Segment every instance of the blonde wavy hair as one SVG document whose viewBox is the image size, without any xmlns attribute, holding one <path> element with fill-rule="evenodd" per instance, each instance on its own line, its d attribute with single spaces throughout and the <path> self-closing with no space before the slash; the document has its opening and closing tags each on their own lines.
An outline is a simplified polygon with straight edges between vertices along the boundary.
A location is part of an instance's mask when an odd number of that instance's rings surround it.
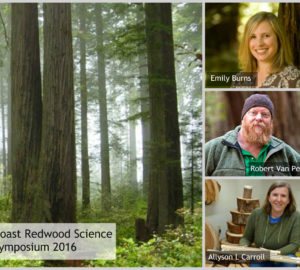
<svg viewBox="0 0 300 270">
<path fill-rule="evenodd" d="M 293 58 L 290 43 L 284 30 L 279 20 L 273 13 L 267 12 L 259 12 L 252 16 L 248 21 L 245 28 L 242 40 L 240 45 L 239 52 L 239 59 L 241 67 L 245 72 L 257 72 L 257 61 L 251 53 L 249 46 L 250 39 L 252 34 L 256 28 L 261 22 L 266 21 L 270 24 L 277 37 L 278 45 L 278 51 L 275 56 L 272 66 L 271 73 L 276 73 L 282 70 L 287 66 L 293 64 Z"/>
</svg>

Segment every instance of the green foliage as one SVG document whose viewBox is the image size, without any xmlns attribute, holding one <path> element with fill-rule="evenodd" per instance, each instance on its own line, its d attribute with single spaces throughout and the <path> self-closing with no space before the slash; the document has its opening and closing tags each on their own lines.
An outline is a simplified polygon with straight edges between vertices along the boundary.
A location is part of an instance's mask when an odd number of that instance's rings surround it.
<svg viewBox="0 0 300 270">
<path fill-rule="evenodd" d="M 95 197 L 89 210 L 83 212 L 79 212 L 81 208 L 79 204 L 78 211 L 78 222 L 96 222 L 103 223 L 108 222 L 117 223 L 117 259 L 110 261 L 87 261 L 83 262 L 84 266 L 110 267 L 114 266 L 131 267 L 151 266 L 162 267 L 200 267 L 202 258 L 202 234 L 201 236 L 202 220 L 201 205 L 199 202 L 199 208 L 195 209 L 195 214 L 191 216 L 189 208 L 180 214 L 184 215 L 185 223 L 184 227 L 179 227 L 175 229 L 167 229 L 166 233 L 162 236 L 156 236 L 148 242 L 139 245 L 133 239 L 135 238 L 134 223 L 136 218 L 145 218 L 146 214 L 146 201 L 141 198 L 126 185 L 120 183 L 113 187 L 112 210 L 109 214 L 101 212 L 100 197 Z M 9 267 L 40 267 L 45 266 L 46 262 L 42 261 L 24 260 L 13 261 L 13 260 L 0 261 L 0 267 L 6 266 Z M 8 222 L 11 208 L 11 199 L 3 196 L 0 200 L 1 222 Z M 60 261 L 57 266 L 64 266 L 64 262 Z"/>
<path fill-rule="evenodd" d="M 135 242 L 132 238 L 122 238 L 117 247 L 117 259 L 114 261 L 107 261 L 99 260 L 90 262 L 88 266 L 105 267 L 111 267 L 115 266 L 120 267 L 140 267 L 144 266 L 163 267 L 201 267 L 202 263 L 202 236 L 201 232 L 202 224 L 202 216 L 201 209 L 197 208 L 194 215 L 190 215 L 190 210 L 188 209 L 182 213 L 185 218 L 185 226 L 174 229 L 168 229 L 163 236 L 156 236 L 147 242 L 140 245 Z"/>
<path fill-rule="evenodd" d="M 145 243 L 139 244 L 134 241 L 135 236 L 134 223 L 136 218 L 145 218 L 146 214 L 146 202 L 128 187 L 124 184 L 120 183 L 112 188 L 114 189 L 112 201 L 112 209 L 108 215 L 101 211 L 100 203 L 100 198 L 95 198 L 92 203 L 91 209 L 82 213 L 78 213 L 78 222 L 111 222 L 117 224 L 117 235 L 116 260 L 109 260 L 85 261 L 83 266 L 104 267 L 139 267 L 143 266 L 170 267 L 200 267 L 202 260 L 202 222 L 201 203 L 198 203 L 198 208 L 195 209 L 194 215 L 190 214 L 190 209 L 187 209 L 178 214 L 184 215 L 185 222 L 184 227 L 179 227 L 175 229 L 168 228 L 163 236 L 154 235 L 154 238 Z"/>
<path fill-rule="evenodd" d="M 182 143 L 186 146 L 182 152 L 183 175 L 184 195 L 185 205 L 190 207 L 197 201 L 201 200 L 202 188 L 201 180 L 202 168 L 202 84 L 200 75 L 202 71 L 202 63 L 198 57 L 201 53 L 201 23 L 202 5 L 198 3 L 173 4 L 173 23 L 176 61 L 176 73 L 178 105 L 180 120 L 180 131 Z"/>
<path fill-rule="evenodd" d="M 10 218 L 11 210 L 11 196 L 0 197 L 0 222 L 2 223 L 9 222 Z"/>
<path fill-rule="evenodd" d="M 173 9 L 174 30 L 174 39 L 176 42 L 177 46 L 185 49 L 187 53 L 195 54 L 197 52 L 201 52 L 202 48 L 202 34 L 201 36 L 202 28 L 202 3 L 181 3 L 172 5 Z"/>
<path fill-rule="evenodd" d="M 30 260 L 0 260 L 0 267 L 43 267 L 44 265 L 44 261 Z"/>
<path fill-rule="evenodd" d="M 186 109 L 181 115 L 181 127 L 182 141 L 185 146 L 185 151 L 183 159 L 183 174 L 184 196 L 185 205 L 187 205 L 193 209 L 196 202 L 201 200 L 202 192 L 202 125 L 202 107 L 199 99 L 198 103 L 196 98 L 191 103 L 191 107 Z"/>
<path fill-rule="evenodd" d="M 29 260 L 0 260 L 0 267 L 39 267 L 43 266 L 44 262 L 43 261 Z M 10 221 L 11 209 L 12 203 L 11 199 L 11 195 L 9 195 L 0 198 L 0 222 L 3 223 L 9 223 Z"/>
<path fill-rule="evenodd" d="M 137 218 L 145 218 L 147 209 L 147 202 L 129 186 L 123 183 L 118 184 L 113 186 L 112 195 L 112 206 L 111 210 L 109 214 L 102 211 L 100 203 L 101 201 L 100 197 L 95 197 L 91 204 L 91 208 L 84 212 L 80 212 L 81 208 L 80 204 L 77 208 L 78 210 L 78 222 L 85 223 L 93 222 L 98 223 L 116 223 L 117 227 L 117 242 L 119 242 L 124 238 L 135 238 L 135 229 L 134 225 Z"/>
</svg>

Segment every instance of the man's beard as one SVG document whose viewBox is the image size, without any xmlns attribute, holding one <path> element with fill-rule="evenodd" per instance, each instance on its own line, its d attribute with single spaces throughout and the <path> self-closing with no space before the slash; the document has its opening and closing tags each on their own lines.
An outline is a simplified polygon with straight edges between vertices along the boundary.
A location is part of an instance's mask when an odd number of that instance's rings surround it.
<svg viewBox="0 0 300 270">
<path fill-rule="evenodd" d="M 254 123 L 248 124 L 244 122 L 242 124 L 242 134 L 245 141 L 252 144 L 261 145 L 267 145 L 271 140 L 271 136 L 273 129 L 273 122 L 270 123 L 270 125 L 266 125 L 266 124 L 262 122 L 258 123 L 257 121 L 252 122 Z M 260 131 L 256 131 L 255 125 L 259 125 L 260 127 Z"/>
</svg>

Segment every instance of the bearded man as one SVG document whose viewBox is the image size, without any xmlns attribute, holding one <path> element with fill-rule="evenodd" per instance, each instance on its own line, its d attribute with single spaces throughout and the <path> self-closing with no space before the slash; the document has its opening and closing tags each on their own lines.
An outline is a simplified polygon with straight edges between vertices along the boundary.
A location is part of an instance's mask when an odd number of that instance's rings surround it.
<svg viewBox="0 0 300 270">
<path fill-rule="evenodd" d="M 245 100 L 241 116 L 242 122 L 240 126 L 220 137 L 214 139 L 206 143 L 205 148 L 205 166 L 206 176 L 300 176 L 300 155 L 291 147 L 276 137 L 272 136 L 274 112 L 274 106 L 268 95 L 257 94 L 253 94 Z"/>
</svg>

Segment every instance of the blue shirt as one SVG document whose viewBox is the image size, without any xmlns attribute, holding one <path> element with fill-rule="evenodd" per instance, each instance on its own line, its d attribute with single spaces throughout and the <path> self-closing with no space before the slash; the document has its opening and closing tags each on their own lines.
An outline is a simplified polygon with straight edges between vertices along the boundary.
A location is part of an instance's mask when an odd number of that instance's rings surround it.
<svg viewBox="0 0 300 270">
<path fill-rule="evenodd" d="M 282 215 L 276 218 L 273 218 L 270 214 L 269 218 L 270 216 L 270 223 L 273 224 L 278 223 L 280 220 L 282 216 Z"/>
</svg>

